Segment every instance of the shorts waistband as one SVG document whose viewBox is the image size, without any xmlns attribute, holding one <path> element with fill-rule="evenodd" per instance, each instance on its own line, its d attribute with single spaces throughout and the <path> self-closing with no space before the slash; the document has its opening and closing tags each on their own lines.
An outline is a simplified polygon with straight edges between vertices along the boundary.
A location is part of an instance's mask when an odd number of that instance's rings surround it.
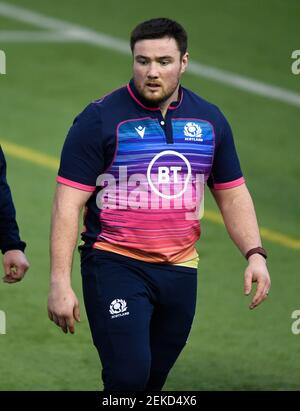
<svg viewBox="0 0 300 411">
<path fill-rule="evenodd" d="M 81 265 L 88 259 L 93 256 L 95 256 L 100 259 L 111 259 L 132 264 L 136 266 L 143 266 L 148 268 L 155 267 L 161 269 L 170 270 L 178 272 L 181 272 L 193 274 L 197 274 L 197 269 L 195 268 L 177 265 L 171 264 L 157 263 L 147 262 L 136 259 L 109 251 L 102 250 L 91 248 L 93 249 L 86 249 L 88 248 L 80 250 L 81 260 Z"/>
</svg>

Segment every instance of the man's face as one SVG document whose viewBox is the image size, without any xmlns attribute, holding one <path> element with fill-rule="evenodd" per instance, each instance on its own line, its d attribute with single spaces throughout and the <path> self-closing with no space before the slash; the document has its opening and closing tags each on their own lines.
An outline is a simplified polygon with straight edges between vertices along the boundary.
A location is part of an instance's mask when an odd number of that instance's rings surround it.
<svg viewBox="0 0 300 411">
<path fill-rule="evenodd" d="M 141 40 L 136 43 L 134 47 L 133 54 L 134 61 L 133 66 L 133 73 L 134 83 L 139 93 L 147 100 L 153 104 L 158 104 L 166 102 L 170 103 L 174 98 L 176 101 L 178 87 L 181 75 L 186 69 L 188 61 L 188 53 L 181 57 L 175 38 L 164 37 L 160 39 L 153 39 Z"/>
</svg>

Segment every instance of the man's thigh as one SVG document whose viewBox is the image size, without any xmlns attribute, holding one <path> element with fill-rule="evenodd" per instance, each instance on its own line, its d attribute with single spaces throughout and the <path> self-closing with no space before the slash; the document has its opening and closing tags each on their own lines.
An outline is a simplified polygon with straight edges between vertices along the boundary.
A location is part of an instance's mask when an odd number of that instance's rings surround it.
<svg viewBox="0 0 300 411">
<path fill-rule="evenodd" d="M 84 301 L 94 343 L 99 351 L 102 363 L 115 363 L 137 361 L 150 361 L 150 324 L 153 308 L 148 291 L 143 279 L 139 278 L 138 273 L 128 264 L 124 264 L 118 259 L 101 257 L 101 253 L 88 258 L 82 265 L 82 274 Z"/>
<path fill-rule="evenodd" d="M 158 304 L 153 313 L 150 326 L 151 366 L 150 376 L 146 388 L 148 390 L 161 390 L 166 380 L 168 374 L 183 349 L 186 345 L 191 328 L 195 312 L 197 288 L 197 269 L 184 269 L 181 271 L 177 268 L 171 275 L 167 273 L 162 274 L 163 279 L 161 287 L 160 304 Z"/>
</svg>

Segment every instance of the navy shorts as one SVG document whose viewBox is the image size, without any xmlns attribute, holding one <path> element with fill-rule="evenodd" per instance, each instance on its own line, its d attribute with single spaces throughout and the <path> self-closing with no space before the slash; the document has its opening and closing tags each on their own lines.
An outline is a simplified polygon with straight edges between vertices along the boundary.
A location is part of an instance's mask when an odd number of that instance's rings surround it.
<svg viewBox="0 0 300 411">
<path fill-rule="evenodd" d="M 81 266 L 84 300 L 93 340 L 99 354 L 102 365 L 102 378 L 105 391 L 111 390 L 140 391 L 158 391 L 162 389 L 169 372 L 186 343 L 191 327 L 195 312 L 197 288 L 197 270 L 193 268 L 144 262 L 114 253 L 97 250 L 82 250 L 81 255 Z"/>
</svg>

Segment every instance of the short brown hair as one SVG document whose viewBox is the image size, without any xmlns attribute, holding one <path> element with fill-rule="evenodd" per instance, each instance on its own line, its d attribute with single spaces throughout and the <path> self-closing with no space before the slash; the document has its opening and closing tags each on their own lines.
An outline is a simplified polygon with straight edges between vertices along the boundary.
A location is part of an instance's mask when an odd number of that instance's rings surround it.
<svg viewBox="0 0 300 411">
<path fill-rule="evenodd" d="M 137 41 L 148 39 L 158 39 L 166 37 L 174 38 L 176 42 L 181 55 L 182 56 L 186 53 L 187 49 L 187 34 L 184 28 L 180 24 L 173 20 L 166 18 L 153 18 L 155 19 L 148 20 L 141 23 L 135 27 L 131 34 L 130 40 L 130 44 L 132 52 Z"/>
</svg>

